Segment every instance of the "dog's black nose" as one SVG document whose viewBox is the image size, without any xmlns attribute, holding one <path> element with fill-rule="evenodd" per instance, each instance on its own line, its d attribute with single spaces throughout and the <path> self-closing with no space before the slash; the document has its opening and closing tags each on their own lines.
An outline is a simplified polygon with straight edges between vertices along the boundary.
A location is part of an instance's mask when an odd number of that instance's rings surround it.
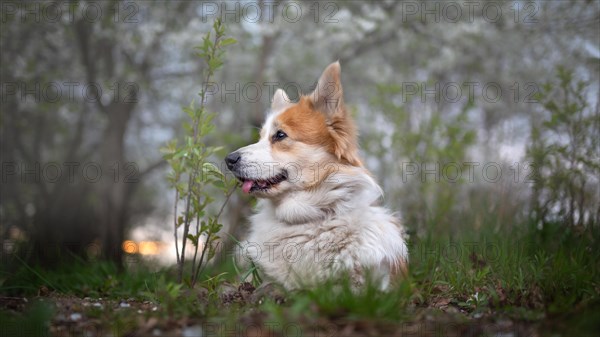
<svg viewBox="0 0 600 337">
<path fill-rule="evenodd" d="M 225 161 L 227 165 L 227 166 L 231 171 L 235 165 L 241 159 L 241 155 L 237 152 L 232 152 L 226 156 Z"/>
</svg>

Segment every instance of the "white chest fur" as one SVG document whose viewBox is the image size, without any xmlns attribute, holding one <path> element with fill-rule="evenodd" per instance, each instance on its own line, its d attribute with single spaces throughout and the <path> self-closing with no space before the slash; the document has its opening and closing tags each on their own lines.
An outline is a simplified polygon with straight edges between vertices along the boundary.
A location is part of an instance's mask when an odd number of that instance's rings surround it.
<svg viewBox="0 0 600 337">
<path fill-rule="evenodd" d="M 380 190 L 376 183 L 365 173 L 358 171 L 348 175 L 339 175 L 337 182 L 310 192 L 302 191 L 292 194 L 284 200 L 260 200 L 257 213 L 251 219 L 251 229 L 247 240 L 246 253 L 259 267 L 265 275 L 289 289 L 317 283 L 329 278 L 346 273 L 350 276 L 352 282 L 357 285 L 364 283 L 366 274 L 376 278 L 382 289 L 387 288 L 391 274 L 403 268 L 408 258 L 408 253 L 399 222 L 386 209 L 373 205 L 379 197 Z"/>
</svg>

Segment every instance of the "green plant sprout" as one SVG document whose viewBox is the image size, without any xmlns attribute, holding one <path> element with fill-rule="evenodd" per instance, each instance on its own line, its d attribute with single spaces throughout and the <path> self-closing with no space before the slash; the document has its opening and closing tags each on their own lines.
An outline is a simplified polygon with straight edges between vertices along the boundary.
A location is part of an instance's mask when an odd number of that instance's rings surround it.
<svg viewBox="0 0 600 337">
<path fill-rule="evenodd" d="M 207 64 L 203 71 L 203 83 L 198 107 L 193 100 L 183 111 L 188 115 L 190 121 L 184 123 L 185 134 L 181 145 L 174 139 L 163 148 L 164 157 L 172 168 L 166 180 L 175 189 L 174 214 L 174 231 L 179 283 L 186 281 L 192 288 L 197 281 L 207 262 L 213 258 L 216 252 L 216 246 L 222 226 L 219 219 L 237 183 L 234 179 L 229 179 L 213 164 L 207 160 L 222 148 L 206 145 L 205 140 L 214 130 L 213 119 L 216 115 L 207 111 L 205 106 L 207 87 L 213 78 L 216 71 L 223 66 L 224 48 L 236 42 L 235 38 L 225 38 L 225 27 L 218 18 L 213 25 L 214 37 L 210 32 L 203 36 L 203 44 L 194 48 L 198 50 L 196 54 Z M 224 194 L 224 200 L 216 215 L 207 215 L 207 207 L 216 201 L 213 196 L 215 188 Z M 184 267 L 190 258 L 186 256 L 186 247 L 188 239 L 195 248 L 191 262 L 189 280 L 184 280 Z M 177 230 L 183 225 L 183 235 L 180 242 Z M 181 212 L 178 206 L 183 206 Z"/>
</svg>

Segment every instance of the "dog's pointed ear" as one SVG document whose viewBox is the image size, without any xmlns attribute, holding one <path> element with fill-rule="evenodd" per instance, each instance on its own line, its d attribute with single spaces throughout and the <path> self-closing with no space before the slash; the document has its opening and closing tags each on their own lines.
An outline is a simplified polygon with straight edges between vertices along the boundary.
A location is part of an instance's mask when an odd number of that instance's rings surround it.
<svg viewBox="0 0 600 337">
<path fill-rule="evenodd" d="M 283 89 L 277 89 L 272 99 L 271 107 L 272 111 L 277 111 L 282 110 L 292 105 L 294 105 L 293 104 Z"/>
<path fill-rule="evenodd" d="M 341 67 L 339 61 L 336 61 L 328 66 L 323 72 L 318 81 L 315 90 L 309 95 L 309 99 L 313 102 L 315 109 L 324 113 L 328 116 L 331 116 L 337 112 L 343 112 L 343 92 L 341 82 Z"/>
</svg>

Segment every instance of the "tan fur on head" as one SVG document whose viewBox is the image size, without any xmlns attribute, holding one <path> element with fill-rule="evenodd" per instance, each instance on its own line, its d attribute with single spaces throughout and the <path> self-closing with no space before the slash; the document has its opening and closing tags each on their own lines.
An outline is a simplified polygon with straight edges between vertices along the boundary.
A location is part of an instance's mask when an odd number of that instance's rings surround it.
<svg viewBox="0 0 600 337">
<path fill-rule="evenodd" d="M 327 125 L 330 137 L 330 147 L 338 159 L 343 162 L 355 166 L 362 166 L 358 153 L 357 129 L 351 117 L 345 107 L 343 96 L 343 90 L 341 82 L 341 67 L 339 62 L 334 62 L 327 67 L 323 72 L 318 81 L 315 90 L 310 94 L 302 98 L 312 103 L 312 108 L 322 113 L 327 119 Z"/>
</svg>

